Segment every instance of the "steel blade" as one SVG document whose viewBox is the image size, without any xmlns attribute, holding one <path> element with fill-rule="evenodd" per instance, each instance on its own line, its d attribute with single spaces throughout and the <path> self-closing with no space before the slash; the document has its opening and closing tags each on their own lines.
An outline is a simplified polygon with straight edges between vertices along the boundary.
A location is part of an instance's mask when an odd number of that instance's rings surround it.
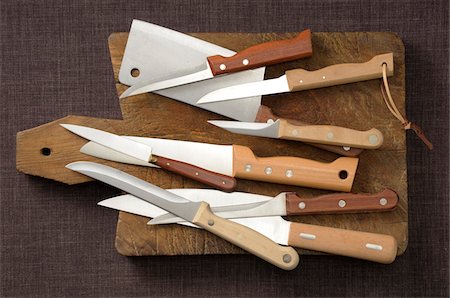
<svg viewBox="0 0 450 298">
<path fill-rule="evenodd" d="M 197 104 L 201 104 L 225 101 L 244 98 L 272 94 L 281 93 L 290 91 L 287 80 L 286 75 L 284 75 L 278 78 L 266 80 L 255 82 L 240 84 L 216 90 L 205 95 L 197 101 Z"/>
<path fill-rule="evenodd" d="M 192 202 L 149 183 L 119 170 L 103 165 L 91 162 L 84 162 L 74 162 L 66 165 L 67 168 L 103 182 L 127 192 L 146 201 L 187 220 L 191 222 L 194 218 L 202 202 Z"/>
<path fill-rule="evenodd" d="M 127 155 L 145 162 L 149 161 L 152 155 L 152 149 L 151 147 L 135 141 L 104 131 L 88 127 L 78 125 L 68 124 L 59 124 L 66 129 L 77 135 L 101 145 L 105 146 L 113 150 Z"/>
<path fill-rule="evenodd" d="M 232 168 L 233 154 L 232 146 L 228 145 L 220 145 L 195 142 L 140 137 L 126 137 L 132 140 L 143 144 L 152 147 L 153 154 L 175 160 L 180 161 L 217 173 L 229 176 L 232 176 L 233 172 Z M 89 142 L 81 148 L 81 152 L 91 155 L 91 152 L 94 151 L 97 157 L 110 160 L 110 155 L 111 149 L 100 145 Z M 114 154 L 115 160 L 121 162 L 118 158 L 118 154 Z M 125 163 L 132 163 L 132 160 L 126 159 Z"/>
<path fill-rule="evenodd" d="M 217 126 L 231 132 L 239 134 L 249 135 L 265 137 L 274 138 L 279 138 L 279 129 L 280 121 L 276 120 L 275 122 L 269 123 L 240 122 L 236 121 L 211 120 L 210 120 L 209 123 L 213 125 Z"/>
</svg>

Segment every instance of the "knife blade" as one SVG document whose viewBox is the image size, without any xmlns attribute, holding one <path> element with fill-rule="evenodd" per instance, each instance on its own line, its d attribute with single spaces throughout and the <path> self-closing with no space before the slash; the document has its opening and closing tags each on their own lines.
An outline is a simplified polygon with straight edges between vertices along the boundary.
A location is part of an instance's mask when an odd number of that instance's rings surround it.
<svg viewBox="0 0 450 298">
<path fill-rule="evenodd" d="M 225 56 L 233 56 L 235 52 L 208 42 L 166 28 L 140 21 L 134 20 L 130 30 L 119 74 L 119 81 L 123 84 L 131 86 L 137 85 L 144 86 L 150 83 L 174 78 L 191 73 L 191 69 L 202 64 L 207 56 L 218 54 Z M 265 66 L 256 69 L 238 72 L 206 80 L 157 91 L 155 93 L 240 121 L 266 122 L 270 119 L 275 120 L 280 118 L 273 114 L 268 107 L 261 105 L 261 96 L 254 97 L 224 102 L 217 102 L 209 104 L 196 104 L 200 98 L 208 93 L 221 88 L 251 82 L 264 80 Z M 357 156 L 363 149 L 314 143 L 310 145 L 345 156 Z M 187 61 L 183 51 L 186 46 L 195 48 L 199 53 Z M 292 119 L 288 121 L 300 125 L 307 125 Z M 136 69 L 140 71 L 138 76 L 133 75 Z"/>
<path fill-rule="evenodd" d="M 126 90 L 120 97 L 124 98 L 126 97 L 173 87 L 212 78 L 216 76 L 260 67 L 311 56 L 312 54 L 311 34 L 310 30 L 305 30 L 292 39 L 280 40 L 272 41 L 252 46 L 242 51 L 231 56 L 214 55 L 209 57 L 202 53 L 201 47 L 192 47 L 192 44 L 196 44 L 200 42 L 195 38 L 191 37 L 189 43 L 180 45 L 185 47 L 183 53 L 184 57 L 189 60 L 191 56 L 199 56 L 204 55 L 203 62 L 192 68 L 192 72 L 182 76 L 160 81 L 135 85 Z M 182 33 L 176 32 L 171 32 L 175 39 L 179 39 L 186 40 Z"/>
<path fill-rule="evenodd" d="M 164 139 L 133 137 L 127 137 L 133 140 L 151 146 L 155 154 L 163 155 L 168 158 L 184 162 L 214 172 L 233 177 L 252 180 L 335 190 L 349 192 L 352 186 L 358 163 L 358 158 L 340 157 L 330 163 L 324 163 L 303 158 L 286 156 L 257 158 L 248 147 L 236 145 L 221 145 Z M 81 148 L 80 152 L 110 160 L 109 153 L 110 149 L 95 143 L 89 142 Z M 116 161 L 120 161 L 115 153 Z"/>
<path fill-rule="evenodd" d="M 246 226 L 260 233 L 278 243 L 284 245 L 290 245 L 295 247 L 368 260 L 381 263 L 388 264 L 393 262 L 396 256 L 397 248 L 397 242 L 395 238 L 389 235 L 348 230 L 286 221 L 281 216 L 272 216 L 268 217 L 246 218 L 236 218 L 229 220 Z M 155 217 L 161 214 L 161 209 L 130 195 L 122 196 L 104 200 L 98 203 L 98 205 L 147 217 Z M 198 226 L 185 221 L 177 224 L 198 228 Z"/>
<path fill-rule="evenodd" d="M 292 216 L 296 215 L 329 214 L 354 213 L 381 211 L 389 211 L 396 207 L 398 200 L 397 194 L 392 189 L 386 189 L 378 193 L 372 194 L 359 193 L 357 194 L 340 193 L 324 195 L 311 198 L 303 198 L 292 192 L 288 193 L 281 193 L 273 198 L 267 197 L 267 201 L 253 208 L 238 209 L 238 208 L 224 211 L 220 210 L 216 210 L 216 215 L 227 218 L 259 217 L 272 216 Z M 148 224 L 160 224 L 177 223 L 185 220 L 169 213 L 165 213 L 153 218 Z M 218 191 L 213 193 L 208 190 L 203 190 L 199 189 L 196 194 L 203 200 L 209 203 L 209 199 L 215 198 Z M 192 201 L 197 201 L 192 192 L 185 193 L 181 190 L 178 194 Z M 245 193 L 239 193 L 241 198 L 245 198 L 249 194 Z M 223 194 L 224 202 L 228 202 L 224 197 L 228 194 Z"/>
<path fill-rule="evenodd" d="M 121 189 L 163 209 L 179 216 L 232 243 L 282 269 L 287 270 L 293 270 L 298 264 L 299 258 L 297 252 L 291 247 L 281 246 L 270 239 L 255 231 L 242 225 L 236 223 L 216 216 L 210 209 L 208 204 L 204 202 L 193 202 L 158 187 L 119 170 L 103 165 L 98 164 L 91 162 L 74 162 L 65 167 Z"/>
<path fill-rule="evenodd" d="M 227 87 L 208 93 L 198 100 L 197 104 L 230 100 L 264 95 L 313 89 L 374 79 L 382 77 L 382 65 L 386 63 L 389 77 L 393 75 L 393 53 L 388 53 L 375 56 L 370 61 L 363 63 L 350 63 L 333 65 L 314 71 L 309 71 L 302 69 L 287 70 L 285 74 L 278 78 L 248 83 L 238 84 L 234 86 Z"/>
<path fill-rule="evenodd" d="M 220 189 L 227 191 L 232 191 L 236 186 L 236 180 L 235 178 L 209 171 L 199 167 L 172 159 L 152 154 L 152 147 L 105 131 L 83 126 L 71 124 L 59 124 L 63 127 L 73 133 L 96 143 L 107 147 L 115 151 L 132 157 L 140 161 L 141 166 L 143 161 L 148 163 L 155 164 L 164 169 Z"/>
</svg>

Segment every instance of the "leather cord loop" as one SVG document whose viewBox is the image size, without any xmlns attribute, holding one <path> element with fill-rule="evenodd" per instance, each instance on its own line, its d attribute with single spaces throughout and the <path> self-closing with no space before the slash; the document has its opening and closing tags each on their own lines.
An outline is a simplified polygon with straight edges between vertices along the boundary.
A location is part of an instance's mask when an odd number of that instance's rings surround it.
<svg viewBox="0 0 450 298">
<path fill-rule="evenodd" d="M 387 77 L 387 64 L 383 62 L 382 69 L 383 79 L 381 85 L 381 90 L 382 96 L 386 105 L 391 113 L 400 121 L 405 130 L 412 129 L 427 147 L 431 150 L 433 149 L 433 145 L 425 135 L 422 129 L 417 125 L 408 120 L 407 118 L 402 116 L 395 103 L 390 92 Z"/>
</svg>

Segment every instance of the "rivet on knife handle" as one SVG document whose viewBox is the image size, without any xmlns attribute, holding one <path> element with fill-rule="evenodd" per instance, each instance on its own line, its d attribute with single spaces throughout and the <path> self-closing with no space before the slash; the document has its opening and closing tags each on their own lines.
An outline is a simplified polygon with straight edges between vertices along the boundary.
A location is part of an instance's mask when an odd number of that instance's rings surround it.
<svg viewBox="0 0 450 298">
<path fill-rule="evenodd" d="M 208 204 L 203 202 L 192 222 L 210 232 L 215 234 L 228 241 L 261 258 L 278 267 L 285 270 L 292 270 L 298 265 L 299 259 L 298 253 L 292 247 L 282 246 L 259 233 L 249 228 L 217 216 L 211 211 Z"/>
<path fill-rule="evenodd" d="M 379 211 L 389 211 L 396 207 L 398 202 L 398 196 L 392 189 L 386 189 L 381 192 L 374 194 L 356 194 L 348 193 L 324 195 L 312 198 L 304 198 L 300 197 L 295 193 L 286 193 L 286 209 L 287 215 L 325 214 L 338 213 L 345 213 Z"/>
<path fill-rule="evenodd" d="M 205 184 L 227 192 L 233 191 L 237 183 L 235 178 L 228 176 L 212 172 L 199 167 L 182 162 L 162 157 L 152 156 L 151 162 L 165 169 L 183 176 L 185 176 L 197 181 L 199 181 Z"/>
<path fill-rule="evenodd" d="M 339 255 L 357 258 L 387 264 L 392 263 L 396 257 L 397 251 L 397 242 L 395 238 L 389 235 L 363 232 L 312 225 L 297 223 L 291 223 L 289 235 L 288 244 L 297 247 Z"/>
<path fill-rule="evenodd" d="M 382 76 L 382 64 L 387 63 L 388 75 L 393 75 L 393 70 L 394 66 L 392 53 L 387 54 L 377 55 L 369 61 L 364 63 L 350 63 L 333 65 L 314 71 L 309 71 L 302 69 L 297 69 L 286 71 L 286 75 L 290 91 L 298 91 L 344 84 L 379 78 Z"/>
<path fill-rule="evenodd" d="M 311 30 L 305 30 L 294 38 L 290 39 L 272 41 L 250 47 L 230 57 L 224 57 L 219 55 L 207 57 L 208 61 L 214 76 L 222 74 L 235 72 L 288 61 L 305 57 L 312 56 Z"/>
</svg>

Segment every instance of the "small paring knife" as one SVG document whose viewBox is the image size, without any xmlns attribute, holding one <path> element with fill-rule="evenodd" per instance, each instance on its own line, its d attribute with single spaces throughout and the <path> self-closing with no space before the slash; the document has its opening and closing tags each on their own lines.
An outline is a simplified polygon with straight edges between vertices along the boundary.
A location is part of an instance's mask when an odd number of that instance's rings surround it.
<svg viewBox="0 0 450 298">
<path fill-rule="evenodd" d="M 204 202 L 193 202 L 160 188 L 145 181 L 113 168 L 95 163 L 89 162 L 74 162 L 65 167 L 118 188 L 140 198 L 141 199 L 177 215 L 232 243 L 253 254 L 284 270 L 292 270 L 298 265 L 299 259 L 298 253 L 291 247 L 281 246 L 270 239 L 255 231 L 243 225 L 221 218 L 212 213 L 208 204 Z"/>
</svg>

